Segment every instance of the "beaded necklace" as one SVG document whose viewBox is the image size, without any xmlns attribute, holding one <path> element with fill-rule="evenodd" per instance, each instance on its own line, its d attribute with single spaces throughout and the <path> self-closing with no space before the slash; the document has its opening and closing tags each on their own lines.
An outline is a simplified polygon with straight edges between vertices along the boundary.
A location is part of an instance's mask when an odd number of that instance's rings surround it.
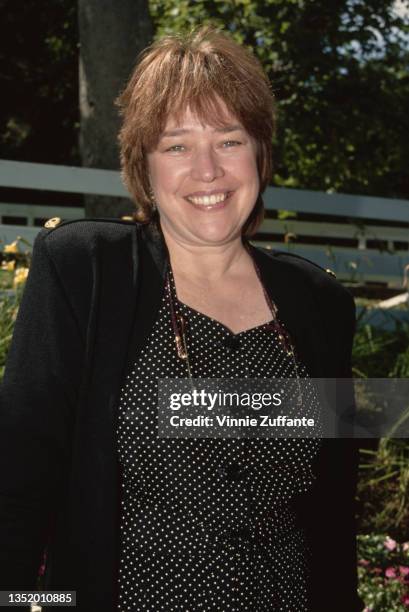
<svg viewBox="0 0 409 612">
<path fill-rule="evenodd" d="M 169 259 L 166 277 L 166 287 L 177 354 L 179 359 L 185 360 L 187 375 L 194 390 L 193 378 L 186 339 L 186 322 L 185 318 L 179 311 L 175 284 L 173 281 L 173 286 L 176 299 L 174 299 L 172 288 L 173 273 Z M 277 306 L 271 298 L 263 284 L 260 271 L 251 253 L 249 245 L 246 241 L 244 245 L 251 258 L 258 278 L 263 290 L 264 296 L 268 305 L 273 318 L 272 322 L 267 324 L 265 328 L 270 331 L 276 332 L 279 340 L 285 353 L 292 358 L 298 389 L 298 405 L 302 405 L 302 396 L 296 351 L 290 336 L 284 325 L 279 319 Z"/>
</svg>

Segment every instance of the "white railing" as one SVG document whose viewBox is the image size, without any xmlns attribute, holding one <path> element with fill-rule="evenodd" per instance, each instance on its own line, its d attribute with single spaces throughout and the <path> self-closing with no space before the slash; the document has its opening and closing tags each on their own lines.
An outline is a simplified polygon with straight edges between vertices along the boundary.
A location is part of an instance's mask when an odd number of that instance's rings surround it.
<svg viewBox="0 0 409 612">
<path fill-rule="evenodd" d="M 409 262 L 409 201 L 364 196 L 337 194 L 300 190 L 269 187 L 263 195 L 267 211 L 283 210 L 310 215 L 308 220 L 293 219 L 281 220 L 266 217 L 254 242 L 266 246 L 289 251 L 307 257 L 322 266 L 334 270 L 340 279 L 367 282 L 381 282 L 398 287 L 402 282 L 404 268 Z M 0 187 L 43 190 L 68 193 L 91 194 L 127 197 L 127 193 L 121 182 L 119 172 L 113 171 L 0 160 Z M 0 203 L 0 251 L 3 244 L 10 242 L 18 235 L 32 242 L 39 229 L 33 223 L 55 216 L 66 220 L 84 217 L 84 209 L 77 207 L 61 207 Z M 7 220 L 14 217 L 22 218 L 22 224 L 8 224 Z M 288 244 L 284 242 L 285 235 L 289 240 Z M 290 235 L 296 235 L 295 241 Z"/>
</svg>

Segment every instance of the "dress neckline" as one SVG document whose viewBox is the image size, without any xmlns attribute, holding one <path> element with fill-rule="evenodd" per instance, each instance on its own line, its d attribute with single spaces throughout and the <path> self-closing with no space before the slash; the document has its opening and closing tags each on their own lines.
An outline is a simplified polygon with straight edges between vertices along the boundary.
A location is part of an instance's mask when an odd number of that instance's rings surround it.
<svg viewBox="0 0 409 612">
<path fill-rule="evenodd" d="M 176 304 L 179 311 L 184 310 L 186 315 L 195 315 L 210 321 L 220 327 L 229 337 L 238 337 L 250 332 L 254 332 L 257 330 L 270 331 L 275 329 L 275 320 L 273 317 L 264 323 L 234 333 L 229 327 L 217 319 L 198 310 L 181 301 L 178 297 L 172 268 L 170 264 L 170 260 L 168 260 L 168 266 L 167 266 L 170 283 L 170 289 L 173 301 Z M 260 277 L 259 276 L 264 293 L 266 292 Z"/>
<path fill-rule="evenodd" d="M 258 331 L 256 330 L 270 331 L 271 327 L 274 323 L 274 319 L 270 319 L 264 323 L 236 332 L 232 330 L 226 325 L 217 319 L 198 310 L 192 307 L 176 298 L 178 304 L 181 309 L 187 311 L 188 314 L 193 315 L 199 316 L 215 324 L 224 330 L 229 336 L 234 337 L 238 337 L 248 333 Z"/>
</svg>

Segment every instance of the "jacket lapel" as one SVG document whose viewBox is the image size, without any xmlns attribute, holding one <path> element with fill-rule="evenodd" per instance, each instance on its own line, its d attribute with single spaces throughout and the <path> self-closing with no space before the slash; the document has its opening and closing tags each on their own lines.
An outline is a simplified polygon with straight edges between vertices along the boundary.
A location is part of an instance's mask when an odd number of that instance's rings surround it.
<svg viewBox="0 0 409 612">
<path fill-rule="evenodd" d="M 164 294 L 168 255 L 166 244 L 160 231 L 156 225 L 151 223 L 139 227 L 140 237 L 138 255 L 139 262 L 137 296 L 134 321 L 131 336 L 131 341 L 129 342 L 127 363 L 133 362 L 144 345 L 153 326 Z"/>
<path fill-rule="evenodd" d="M 292 339 L 299 357 L 305 364 L 311 377 L 319 378 L 325 377 L 324 364 L 328 355 L 328 349 L 322 326 L 311 289 L 311 284 L 307 283 L 301 271 L 295 266 L 280 258 L 280 251 L 267 252 L 250 245 L 255 262 L 259 268 L 262 280 L 266 289 L 278 308 L 278 316 Z"/>
</svg>

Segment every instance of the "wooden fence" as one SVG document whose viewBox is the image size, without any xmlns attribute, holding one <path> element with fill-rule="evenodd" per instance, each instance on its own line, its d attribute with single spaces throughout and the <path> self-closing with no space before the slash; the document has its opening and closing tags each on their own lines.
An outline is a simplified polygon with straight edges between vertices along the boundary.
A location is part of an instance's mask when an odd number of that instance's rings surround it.
<svg viewBox="0 0 409 612">
<path fill-rule="evenodd" d="M 269 187 L 263 196 L 267 214 L 254 243 L 290 251 L 306 257 L 326 268 L 332 269 L 340 280 L 387 284 L 392 287 L 401 287 L 405 265 L 409 265 L 409 201 L 353 195 L 333 194 L 312 191 Z M 120 179 L 119 172 L 113 171 L 0 160 L 0 187 L 46 191 L 69 194 L 91 194 L 128 197 Z M 36 234 L 46 219 L 57 216 L 63 219 L 72 219 L 84 217 L 84 209 L 80 207 L 66 207 L 19 204 L 3 202 L 0 206 L 0 249 L 19 235 L 32 244 Z M 280 211 L 297 214 L 296 218 L 279 218 L 287 216 Z"/>
</svg>

